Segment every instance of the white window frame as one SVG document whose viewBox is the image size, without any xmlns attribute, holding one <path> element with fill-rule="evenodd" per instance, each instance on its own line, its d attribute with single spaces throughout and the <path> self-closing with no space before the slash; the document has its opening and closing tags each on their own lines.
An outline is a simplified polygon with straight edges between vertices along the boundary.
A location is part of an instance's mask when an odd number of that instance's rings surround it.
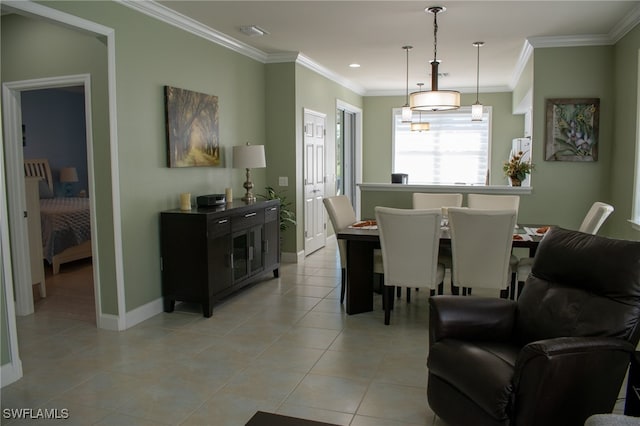
<svg viewBox="0 0 640 426">
<path fill-rule="evenodd" d="M 632 217 L 629 221 L 634 229 L 640 231 L 640 49 L 638 52 L 638 66 L 637 70 L 638 76 L 637 100 L 636 117 L 636 141 L 635 152 L 636 156 L 635 161 L 634 179 L 632 213 Z"/>
<path fill-rule="evenodd" d="M 491 164 L 492 142 L 492 106 L 484 106 L 484 116 L 483 120 L 487 125 L 487 135 L 488 139 L 487 144 L 487 168 L 490 168 Z M 403 173 L 406 171 L 396 170 L 396 120 L 397 116 L 401 115 L 401 108 L 393 108 L 391 116 L 392 124 L 392 173 Z M 442 186 L 448 186 L 454 183 L 425 183 L 412 181 L 411 176 L 409 176 L 409 183 Z M 469 120 L 471 120 L 471 106 L 465 106 L 456 111 L 469 116 Z M 485 181 L 481 182 L 474 182 L 473 185 L 484 185 Z M 423 121 L 428 121 L 426 113 L 423 113 Z M 439 114 L 437 112 L 430 114 Z M 464 182 L 468 184 L 471 182 Z M 415 118 L 416 113 L 414 113 Z"/>
</svg>

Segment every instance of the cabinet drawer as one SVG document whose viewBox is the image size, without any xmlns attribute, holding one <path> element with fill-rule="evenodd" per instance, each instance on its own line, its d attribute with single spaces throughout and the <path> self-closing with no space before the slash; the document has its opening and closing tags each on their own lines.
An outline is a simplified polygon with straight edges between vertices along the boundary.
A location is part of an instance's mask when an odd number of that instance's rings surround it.
<svg viewBox="0 0 640 426">
<path fill-rule="evenodd" d="M 266 208 L 265 208 L 264 212 L 265 216 L 265 222 L 269 222 L 273 221 L 278 220 L 278 207 L 274 206 Z"/>
<path fill-rule="evenodd" d="M 231 233 L 231 221 L 230 217 L 219 217 L 217 218 L 213 218 L 208 220 L 208 234 L 210 238 L 212 238 L 223 235 Z"/>
<path fill-rule="evenodd" d="M 232 230 L 234 231 L 247 228 L 264 223 L 264 211 L 265 210 L 261 209 L 246 211 L 243 213 L 232 218 Z"/>
</svg>

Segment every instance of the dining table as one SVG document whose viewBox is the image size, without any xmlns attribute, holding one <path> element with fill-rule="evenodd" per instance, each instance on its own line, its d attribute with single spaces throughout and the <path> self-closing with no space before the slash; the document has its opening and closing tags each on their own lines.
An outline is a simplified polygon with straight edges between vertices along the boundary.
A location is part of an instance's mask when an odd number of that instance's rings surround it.
<svg viewBox="0 0 640 426">
<path fill-rule="evenodd" d="M 346 312 L 350 315 L 373 311 L 373 251 L 380 248 L 379 230 L 373 220 L 368 221 L 360 221 L 336 232 L 337 239 L 346 241 L 347 261 L 346 270 L 347 274 L 346 297 Z M 529 250 L 529 257 L 534 257 L 539 243 L 545 232 L 537 232 L 549 229 L 548 225 L 525 224 L 515 226 L 512 248 L 524 248 Z M 451 247 L 450 228 L 444 224 L 441 229 L 440 247 Z"/>
</svg>

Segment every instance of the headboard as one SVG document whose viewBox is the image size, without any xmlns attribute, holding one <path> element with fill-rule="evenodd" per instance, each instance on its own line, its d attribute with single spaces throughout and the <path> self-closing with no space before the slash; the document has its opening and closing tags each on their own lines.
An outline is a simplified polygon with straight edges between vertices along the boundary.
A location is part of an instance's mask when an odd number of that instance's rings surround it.
<svg viewBox="0 0 640 426">
<path fill-rule="evenodd" d="M 24 159 L 24 166 L 25 176 L 28 177 L 34 176 L 39 177 L 43 179 L 48 183 L 49 188 L 53 193 L 53 183 L 51 171 L 49 164 L 47 159 Z"/>
</svg>

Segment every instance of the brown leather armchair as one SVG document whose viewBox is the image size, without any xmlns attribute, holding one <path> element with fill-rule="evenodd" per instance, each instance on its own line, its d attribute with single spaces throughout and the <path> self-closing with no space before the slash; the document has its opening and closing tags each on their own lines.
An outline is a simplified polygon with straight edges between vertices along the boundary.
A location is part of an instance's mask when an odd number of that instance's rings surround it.
<svg viewBox="0 0 640 426">
<path fill-rule="evenodd" d="M 449 296 L 435 296 L 430 299 L 430 346 L 428 358 L 428 401 L 431 408 L 448 426 L 479 425 L 582 425 L 591 414 L 611 412 L 618 396 L 630 359 L 640 337 L 640 242 L 611 239 L 553 227 L 540 243 L 530 275 L 518 301 L 493 298 Z"/>
</svg>

